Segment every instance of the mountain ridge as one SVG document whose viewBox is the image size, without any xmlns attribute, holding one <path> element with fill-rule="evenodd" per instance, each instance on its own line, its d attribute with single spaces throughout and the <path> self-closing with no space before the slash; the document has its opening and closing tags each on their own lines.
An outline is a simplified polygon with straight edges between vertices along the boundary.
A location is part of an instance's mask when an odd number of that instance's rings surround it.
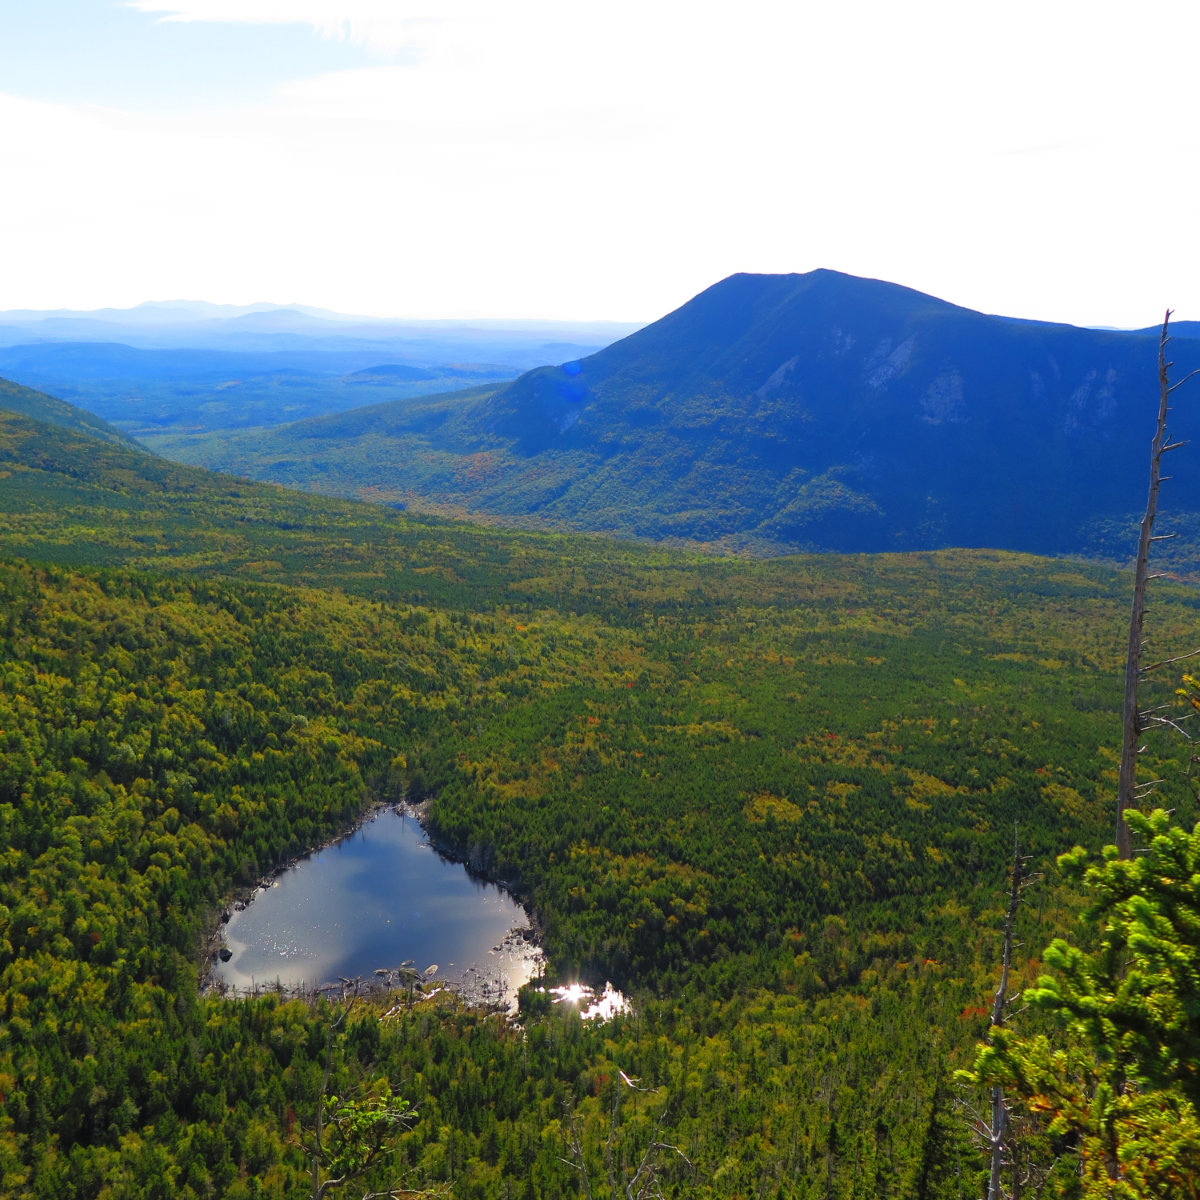
<svg viewBox="0 0 1200 1200">
<path fill-rule="evenodd" d="M 136 441 L 114 426 L 85 410 L 56 398 L 0 377 L 0 410 L 14 412 L 36 421 L 81 433 L 143 453 L 147 452 Z"/>
<path fill-rule="evenodd" d="M 1126 557 L 1125 536 L 1142 508 L 1156 399 L 1156 334 L 1089 329 L 982 314 L 895 284 L 822 270 L 798 276 L 732 275 L 664 317 L 589 356 L 528 372 L 511 383 L 463 396 L 400 401 L 369 420 L 357 413 L 197 448 L 188 460 L 301 487 L 484 519 L 769 553 L 929 549 L 956 546 Z M 1172 344 L 1177 379 L 1200 362 L 1200 340 L 1180 337 Z M 1178 497 L 1200 488 L 1200 468 L 1180 461 Z"/>
</svg>

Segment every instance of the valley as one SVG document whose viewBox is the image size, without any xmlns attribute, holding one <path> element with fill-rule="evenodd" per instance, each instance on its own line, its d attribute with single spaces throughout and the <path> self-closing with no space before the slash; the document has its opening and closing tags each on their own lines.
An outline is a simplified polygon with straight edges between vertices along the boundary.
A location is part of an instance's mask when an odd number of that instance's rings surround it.
<svg viewBox="0 0 1200 1200">
<path fill-rule="evenodd" d="M 628 1175 L 662 1130 L 685 1155 L 661 1167 L 665 1195 L 938 1198 L 973 1189 L 985 1165 L 955 1110 L 953 1072 L 971 1064 L 995 983 L 1014 826 L 1043 877 L 1019 912 L 1021 987 L 1042 971 L 1037 950 L 1057 935 L 1086 936 L 1078 891 L 1055 872 L 1056 855 L 1111 840 L 1130 576 L 1107 563 L 986 546 L 751 557 L 712 554 L 711 544 L 749 545 L 731 524 L 680 525 L 672 546 L 666 500 L 652 529 L 619 522 L 599 489 L 593 515 L 626 541 L 576 532 L 466 524 L 438 512 L 400 511 L 389 483 L 330 485 L 343 499 L 213 473 L 152 455 L 97 417 L 15 384 L 0 389 L 0 832 L 0 981 L 0 1191 L 11 1196 L 287 1197 L 308 1194 L 311 1166 L 302 1142 L 326 1093 L 371 1096 L 387 1085 L 417 1111 L 369 1182 L 483 1198 L 577 1195 L 580 1162 Z M 234 890 L 337 835 L 373 805 L 421 801 L 434 840 L 482 877 L 505 881 L 536 918 L 550 984 L 615 982 L 633 1010 L 592 1024 L 527 988 L 515 1023 L 443 996 L 413 1006 L 397 991 L 363 998 L 342 1025 L 336 998 L 311 1004 L 278 991 L 238 1000 L 200 994 L 205 948 Z M 563 422 L 555 367 L 512 384 L 321 419 L 359 422 L 356 446 L 391 454 L 386 427 L 429 442 L 471 414 L 507 443 L 504 479 L 559 438 L 588 455 L 609 436 L 598 408 Z M 1151 743 L 1143 770 L 1166 781 L 1157 799 L 1186 827 L 1198 816 L 1181 741 Z M 1156 583 L 1153 639 L 1167 649 L 1193 643 L 1200 598 L 1184 582 Z M 607 366 L 650 329 L 583 363 L 577 375 L 603 401 Z M 648 1091 L 621 1109 L 618 1159 L 611 1159 L 614 1102 L 630 1078 Z M 1120 492 L 1087 519 L 1126 523 L 1129 500 Z M 1143 702 L 1183 706 L 1165 675 Z M 1080 453 L 1077 478 L 1099 475 L 1097 446 Z"/>
<path fill-rule="evenodd" d="M 174 302 L 95 312 L 0 312 L 0 375 L 79 406 L 137 437 L 194 436 L 232 430 L 260 429 L 371 404 L 512 379 L 525 370 L 565 356 L 591 353 L 635 327 L 619 323 L 540 322 L 385 321 L 268 305 L 242 307 Z"/>
<path fill-rule="evenodd" d="M 0 775 L 0 1200 L 1200 1200 L 1200 226 L 1187 218 L 1200 5 L 736 4 L 446 0 L 45 0 L 7 5 L 0 32 Z"/>
</svg>

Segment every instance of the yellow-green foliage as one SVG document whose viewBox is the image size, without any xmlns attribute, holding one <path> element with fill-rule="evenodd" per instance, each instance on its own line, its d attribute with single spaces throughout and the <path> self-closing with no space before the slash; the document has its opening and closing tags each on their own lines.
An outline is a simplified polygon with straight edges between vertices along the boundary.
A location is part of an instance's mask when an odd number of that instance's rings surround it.
<svg viewBox="0 0 1200 1200">
<path fill-rule="evenodd" d="M 437 523 L 213 477 L 0 414 L 0 646 L 0 1192 L 20 1196 L 291 1195 L 304 1185 L 297 1130 L 315 1112 L 326 1018 L 299 1003 L 202 1000 L 196 986 L 203 944 L 230 889 L 351 822 L 371 800 L 429 795 L 431 825 L 446 842 L 518 888 L 539 914 L 554 974 L 613 978 L 636 994 L 638 1014 L 602 1029 L 532 1012 L 527 1032 L 450 1007 L 387 1019 L 364 1010 L 338 1044 L 335 1086 L 341 1096 L 385 1079 L 419 1111 L 400 1143 L 403 1165 L 466 1196 L 564 1195 L 579 1181 L 564 1163 L 567 1107 L 579 1116 L 586 1153 L 598 1154 L 617 1069 L 664 1089 L 672 1131 L 698 1168 L 669 1186 L 718 1195 L 909 1195 L 935 1170 L 973 1169 L 945 1124 L 948 1102 L 924 1064 L 953 1061 L 980 1031 L 978 1003 L 998 954 L 995 915 L 1013 820 L 1044 859 L 1081 839 L 1097 845 L 1109 825 L 1106 746 L 1115 738 L 1124 579 L 1102 568 L 984 552 L 747 562 Z M 1163 636 L 1192 619 L 1192 597 L 1164 596 Z M 646 1111 L 628 1108 L 630 1146 L 647 1137 Z M 1051 924 L 1060 902 L 1047 893 L 1037 911 Z"/>
</svg>

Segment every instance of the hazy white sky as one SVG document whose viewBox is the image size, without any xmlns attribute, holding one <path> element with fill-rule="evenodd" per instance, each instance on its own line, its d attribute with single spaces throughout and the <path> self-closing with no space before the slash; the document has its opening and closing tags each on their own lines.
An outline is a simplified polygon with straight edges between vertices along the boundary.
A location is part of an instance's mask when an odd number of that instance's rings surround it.
<svg viewBox="0 0 1200 1200">
<path fill-rule="evenodd" d="M 1181 319 L 1200 319 L 1200 138 L 1195 87 L 1200 8 L 1194 0 L 1011 0 L 1001 5 L 935 0 L 604 0 L 0 0 L 0 308 L 128 306 L 147 299 L 299 302 L 372 315 L 654 319 L 732 271 L 790 272 L 822 266 L 899 282 L 984 311 L 1086 324 L 1153 325 L 1169 303 Z"/>
</svg>

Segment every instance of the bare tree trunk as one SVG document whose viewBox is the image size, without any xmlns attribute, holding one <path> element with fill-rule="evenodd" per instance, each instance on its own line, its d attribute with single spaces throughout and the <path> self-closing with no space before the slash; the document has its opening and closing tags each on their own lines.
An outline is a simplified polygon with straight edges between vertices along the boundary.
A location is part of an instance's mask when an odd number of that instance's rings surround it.
<svg viewBox="0 0 1200 1200">
<path fill-rule="evenodd" d="M 346 1019 L 357 998 L 355 997 L 328 1025 L 326 1031 L 326 1057 L 320 1092 L 318 1096 L 311 1155 L 312 1200 L 322 1200 L 328 1190 L 328 1181 L 322 1182 L 320 1176 L 325 1150 L 323 1143 L 325 1118 L 325 1104 L 332 1072 L 335 1035 Z"/>
<path fill-rule="evenodd" d="M 1168 370 L 1171 365 L 1165 361 L 1168 323 L 1171 313 L 1168 309 L 1163 323 L 1158 358 L 1160 401 L 1152 451 L 1149 492 L 1146 510 L 1141 524 L 1135 572 L 1135 584 L 1129 631 L 1125 678 L 1122 750 L 1118 783 L 1116 838 L 1119 856 L 1124 859 L 1132 858 L 1131 834 L 1125 819 L 1125 811 L 1135 803 L 1136 766 L 1143 729 L 1139 707 L 1138 688 L 1143 671 L 1141 659 L 1150 544 L 1155 540 L 1152 530 L 1156 514 L 1163 454 L 1183 443 L 1168 441 L 1167 429 L 1168 399 L 1174 388 L 1168 385 Z"/>
<path fill-rule="evenodd" d="M 659 1137 L 667 1117 L 665 1106 L 659 1113 L 652 1135 L 635 1166 L 629 1144 L 623 1142 L 619 1128 L 622 1084 L 634 1092 L 635 1104 L 637 1092 L 655 1093 L 618 1069 L 609 1131 L 604 1146 L 604 1157 L 608 1178 L 610 1200 L 652 1200 L 663 1197 L 662 1176 L 665 1164 L 674 1155 L 691 1171 L 692 1163 L 679 1147 L 663 1141 Z M 583 1148 L 580 1126 L 576 1116 L 568 1113 L 566 1145 L 572 1157 L 559 1159 L 579 1172 L 583 1193 L 588 1200 L 593 1200 L 593 1192 Z"/>
<path fill-rule="evenodd" d="M 1015 919 L 1021 895 L 1024 872 L 1024 861 L 1020 855 L 1018 835 L 1014 829 L 1014 853 L 1010 894 L 1004 929 L 1004 940 L 1001 977 L 995 992 L 990 1024 L 993 1030 L 1004 1025 L 1013 952 Z M 1003 1090 L 998 1084 L 991 1088 L 991 1119 L 986 1138 L 990 1148 L 990 1164 L 988 1200 L 1003 1200 L 1001 1173 L 1005 1157 L 1008 1128 L 1008 1109 Z"/>
</svg>

